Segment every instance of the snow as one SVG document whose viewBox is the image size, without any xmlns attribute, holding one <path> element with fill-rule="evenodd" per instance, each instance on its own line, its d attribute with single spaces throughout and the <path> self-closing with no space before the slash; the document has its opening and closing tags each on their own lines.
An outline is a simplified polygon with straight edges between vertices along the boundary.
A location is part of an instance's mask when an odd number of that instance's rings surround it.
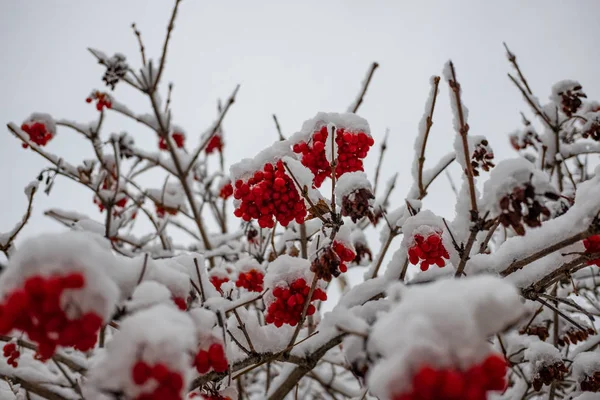
<svg viewBox="0 0 600 400">
<path fill-rule="evenodd" d="M 230 167 L 230 173 L 232 181 L 245 180 L 251 176 L 255 171 L 262 170 L 264 166 L 269 163 L 274 164 L 285 156 L 293 156 L 289 140 L 275 142 L 270 146 L 261 151 L 253 158 L 245 158 Z"/>
<path fill-rule="evenodd" d="M 293 134 L 288 140 L 292 144 L 300 142 L 308 142 L 313 133 L 319 131 L 324 126 L 334 126 L 338 129 L 343 129 L 347 132 L 356 133 L 362 132 L 370 136 L 370 128 L 367 120 L 353 113 L 332 113 L 318 112 L 316 116 L 304 122 L 300 131 Z"/>
<path fill-rule="evenodd" d="M 600 354 L 596 351 L 590 351 L 588 352 L 583 352 L 576 355 L 573 360 L 572 367 L 572 374 L 574 378 L 579 382 L 583 381 L 587 376 L 593 376 L 596 372 L 600 372 Z"/>
<path fill-rule="evenodd" d="M 85 393 L 87 399 L 108 399 L 106 391 L 116 391 L 123 390 L 129 397 L 134 398 L 141 393 L 151 391 L 156 383 L 152 380 L 141 386 L 134 385 L 131 375 L 132 367 L 138 360 L 142 360 L 151 365 L 158 363 L 164 363 L 170 370 L 182 373 L 186 387 L 190 377 L 191 354 L 194 354 L 196 349 L 195 330 L 193 321 L 187 314 L 165 305 L 157 305 L 148 309 L 142 310 L 127 318 L 121 324 L 119 330 L 108 343 L 105 351 L 91 368 L 85 386 Z"/>
<path fill-rule="evenodd" d="M 172 303 L 171 297 L 171 293 L 167 287 L 155 281 L 145 281 L 138 285 L 131 296 L 131 299 L 125 303 L 125 307 L 128 312 L 133 312 L 159 304 L 167 304 Z"/>
<path fill-rule="evenodd" d="M 16 251 L 11 258 L 6 269 L 0 276 L 0 293 L 4 295 L 16 288 L 22 287 L 27 278 L 38 275 L 46 277 L 58 274 L 63 275 L 74 272 L 82 273 L 85 280 L 85 287 L 81 289 L 65 291 L 60 301 L 64 304 L 68 302 L 75 302 L 82 313 L 94 311 L 107 322 L 112 313 L 120 294 L 118 286 L 111 277 L 119 268 L 113 254 L 98 243 L 93 234 L 81 232 L 70 231 L 58 234 L 45 234 L 26 240 L 20 250 Z"/>
<path fill-rule="evenodd" d="M 550 344 L 540 341 L 533 341 L 524 352 L 524 358 L 531 363 L 535 372 L 547 366 L 562 362 L 562 357 L 557 348 Z"/>
<path fill-rule="evenodd" d="M 349 195 L 353 192 L 359 189 L 365 189 L 372 193 L 372 187 L 369 181 L 366 173 L 359 171 L 355 172 L 351 172 L 343 174 L 336 182 L 335 190 L 336 202 L 340 207 L 342 204 L 343 198 Z"/>
<path fill-rule="evenodd" d="M 411 371 L 424 364 L 439 367 L 453 366 L 464 369 L 481 360 L 491 352 L 487 337 L 502 330 L 524 316 L 524 310 L 517 291 L 513 286 L 497 278 L 487 276 L 456 280 L 450 279 L 408 288 L 399 283 L 388 288 L 388 294 L 392 299 L 396 298 L 400 300 L 390 311 L 375 323 L 368 340 L 367 347 L 369 354 L 377 354 L 381 357 L 369 371 L 368 382 L 373 394 L 383 400 L 390 399 L 390 394 L 404 392 L 410 385 Z"/>
<path fill-rule="evenodd" d="M 266 274 L 264 278 L 264 286 L 271 289 L 265 294 L 264 298 L 265 304 L 270 305 L 275 299 L 272 293 L 272 289 L 281 286 L 286 287 L 297 279 L 303 278 L 309 287 L 313 279 L 314 275 L 310 270 L 310 262 L 305 259 L 290 256 L 284 254 L 268 265 Z M 317 287 L 324 288 L 324 283 L 320 280 Z"/>
</svg>

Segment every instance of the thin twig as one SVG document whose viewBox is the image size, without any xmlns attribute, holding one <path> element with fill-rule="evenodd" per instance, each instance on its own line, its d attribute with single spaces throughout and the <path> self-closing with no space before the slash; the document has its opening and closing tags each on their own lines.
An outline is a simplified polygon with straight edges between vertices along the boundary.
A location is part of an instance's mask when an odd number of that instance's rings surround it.
<svg viewBox="0 0 600 400">
<path fill-rule="evenodd" d="M 363 80 L 363 85 L 359 94 L 359 95 L 353 104 L 349 107 L 348 112 L 356 113 L 361 105 L 375 71 L 379 66 L 378 62 L 373 62 L 371 65 L 366 77 L 364 81 Z"/>
<path fill-rule="evenodd" d="M 175 0 L 175 4 L 173 8 L 172 14 L 167 29 L 167 33 L 163 47 L 158 72 L 151 90 L 152 93 L 156 91 L 158 85 L 164 69 L 166 62 L 166 58 L 168 47 L 169 41 L 174 27 L 174 23 L 181 0 Z"/>
<path fill-rule="evenodd" d="M 279 139 L 281 141 L 285 140 L 285 137 L 283 136 L 281 128 L 278 120 L 276 114 L 274 114 L 272 115 L 275 125 L 276 125 L 276 129 L 278 133 Z"/>
<path fill-rule="evenodd" d="M 420 150 L 420 154 L 418 160 L 418 181 L 419 193 L 422 198 L 425 194 L 425 189 L 423 183 L 423 171 L 425 159 L 425 154 L 426 146 L 428 138 L 431 128 L 433 124 L 433 115 L 435 107 L 437 97 L 440 78 L 439 76 L 434 76 L 432 80 L 433 92 L 431 107 L 429 111 L 428 115 L 426 119 L 426 128 L 424 134 L 422 145 Z M 462 109 L 461 112 L 462 115 Z"/>
</svg>

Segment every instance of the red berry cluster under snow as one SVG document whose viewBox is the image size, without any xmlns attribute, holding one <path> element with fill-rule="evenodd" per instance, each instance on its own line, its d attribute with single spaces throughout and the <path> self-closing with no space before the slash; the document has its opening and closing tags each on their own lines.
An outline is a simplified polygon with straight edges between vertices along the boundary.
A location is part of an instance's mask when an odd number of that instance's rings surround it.
<svg viewBox="0 0 600 400">
<path fill-rule="evenodd" d="M 229 278 L 225 276 L 212 275 L 210 278 L 210 281 L 217 290 L 220 291 L 221 289 L 222 284 L 229 281 Z"/>
<path fill-rule="evenodd" d="M 264 275 L 262 272 L 255 269 L 252 269 L 246 272 L 240 272 L 240 273 L 236 282 L 236 287 L 243 287 L 252 292 L 263 292 L 263 287 Z"/>
<path fill-rule="evenodd" d="M 273 324 L 277 327 L 281 327 L 284 323 L 295 327 L 300 321 L 305 302 L 310 292 L 310 287 L 302 277 L 294 281 L 287 287 L 278 286 L 273 289 L 273 295 L 276 299 L 268 307 L 265 319 L 266 323 Z M 322 289 L 316 288 L 313 293 L 310 302 L 318 300 L 324 301 L 327 300 L 327 295 Z M 314 314 L 316 310 L 315 305 L 309 304 L 306 315 L 310 316 Z"/>
<path fill-rule="evenodd" d="M 29 140 L 34 143 L 40 146 L 44 146 L 54 137 L 54 133 L 47 125 L 42 122 L 31 121 L 21 124 L 21 129 L 29 135 Z M 22 145 L 23 148 L 27 148 L 28 146 L 25 142 Z"/>
<path fill-rule="evenodd" d="M 344 244 L 340 242 L 334 242 L 333 247 L 335 252 L 341 260 L 341 265 L 340 263 L 339 269 L 342 273 L 346 272 L 348 268 L 346 263 L 352 262 L 355 259 L 356 255 L 352 250 L 344 246 Z"/>
<path fill-rule="evenodd" d="M 445 266 L 444 258 L 449 260 L 449 255 L 442 242 L 441 234 L 437 233 L 433 233 L 426 238 L 418 234 L 414 236 L 415 243 L 408 251 L 409 259 L 410 263 L 415 265 L 419 263 L 419 260 L 422 260 L 420 264 L 420 270 L 424 271 L 428 270 L 430 265 L 435 264 L 441 268 Z"/>
<path fill-rule="evenodd" d="M 153 379 L 157 384 L 152 392 L 143 393 L 137 396 L 134 400 L 180 400 L 182 397 L 181 392 L 184 386 L 184 380 L 181 372 L 172 371 L 165 365 L 161 363 L 157 363 L 152 366 L 143 361 L 137 361 L 132 368 L 132 379 L 135 384 L 139 386 L 143 385 Z"/>
<path fill-rule="evenodd" d="M 210 139 L 206 146 L 205 150 L 206 154 L 210 154 L 214 152 L 215 150 L 219 152 L 223 152 L 222 151 L 224 144 L 220 136 L 218 135 L 213 135 Z"/>
<path fill-rule="evenodd" d="M 234 190 L 232 184 L 230 183 L 226 183 L 220 190 L 219 195 L 222 199 L 226 199 L 233 195 Z"/>
<path fill-rule="evenodd" d="M 228 367 L 228 362 L 222 344 L 213 342 L 207 350 L 199 350 L 195 357 L 194 364 L 195 367 L 200 374 L 205 374 L 212 368 L 215 372 L 220 373 L 227 371 Z"/>
<path fill-rule="evenodd" d="M 596 253 L 600 252 L 600 235 L 594 235 L 582 240 L 585 248 L 585 253 L 589 254 Z M 587 265 L 595 265 L 600 266 L 600 259 L 596 259 L 587 261 Z"/>
<path fill-rule="evenodd" d="M 240 201 L 234 212 L 236 216 L 245 220 L 257 219 L 260 227 L 265 228 L 273 228 L 276 219 L 282 226 L 287 226 L 293 219 L 298 223 L 303 223 L 307 212 L 304 201 L 300 196 L 291 177 L 287 175 L 281 159 L 276 165 L 266 164 L 262 171 L 257 171 L 247 181 L 237 180 L 235 183 L 234 198 Z"/>
<path fill-rule="evenodd" d="M 336 167 L 336 178 L 347 172 L 363 171 L 363 160 L 366 156 L 370 148 L 374 143 L 373 138 L 363 132 L 354 133 L 345 131 L 344 127 L 336 130 L 337 157 L 338 163 Z M 325 151 L 328 134 L 327 126 L 323 126 L 319 131 L 314 132 L 311 139 L 308 143 L 304 142 L 297 143 L 293 147 L 294 152 L 302 155 L 301 161 L 303 165 L 310 169 L 314 176 L 314 183 L 315 187 L 320 187 L 323 182 L 327 177 L 331 177 L 331 166 L 328 161 Z"/>
<path fill-rule="evenodd" d="M 15 343 L 11 342 L 4 345 L 3 349 L 3 353 L 4 357 L 8 358 L 7 363 L 13 367 L 14 368 L 18 367 L 18 363 L 17 361 L 20 356 L 20 352 L 18 351 Z"/>
<path fill-rule="evenodd" d="M 177 148 L 183 148 L 185 143 L 185 137 L 184 133 L 180 132 L 175 132 L 171 134 L 171 136 L 172 140 L 175 144 Z M 159 149 L 162 150 L 167 151 L 168 149 L 168 144 L 165 138 L 161 137 L 159 141 Z"/>
<path fill-rule="evenodd" d="M 187 310 L 187 302 L 185 298 L 181 297 L 173 297 L 173 301 L 180 310 L 185 311 Z"/>
<path fill-rule="evenodd" d="M 164 218 L 166 214 L 171 215 L 177 215 L 178 211 L 178 209 L 177 208 L 167 207 L 167 206 L 156 203 L 155 202 L 156 213 L 158 218 Z"/>
<path fill-rule="evenodd" d="M 454 369 L 435 369 L 425 365 L 412 377 L 412 388 L 410 392 L 393 395 L 392 400 L 486 400 L 488 391 L 501 391 L 505 389 L 505 377 L 507 365 L 503 357 L 496 355 L 490 355 L 479 365 L 475 365 L 465 371 Z"/>
<path fill-rule="evenodd" d="M 85 313 L 74 319 L 69 319 L 61 306 L 61 298 L 65 290 L 76 290 L 84 288 L 85 284 L 84 276 L 80 273 L 72 273 L 64 276 L 55 275 L 51 277 L 33 276 L 26 280 L 23 288 L 17 288 L 7 295 L 0 305 L 0 334 L 6 334 L 14 329 L 25 332 L 31 340 L 38 344 L 37 352 L 40 359 L 45 360 L 52 356 L 59 345 L 65 347 L 73 347 L 78 350 L 85 351 L 92 349 L 95 345 L 97 340 L 97 334 L 102 325 L 103 321 L 99 315 L 93 312 Z"/>
<path fill-rule="evenodd" d="M 110 109 L 111 107 L 112 109 L 112 100 L 108 94 L 106 93 L 101 92 L 97 91 L 93 91 L 88 98 L 87 97 L 85 102 L 90 103 L 94 100 L 96 100 L 96 108 L 98 111 L 102 111 L 105 107 Z"/>
</svg>

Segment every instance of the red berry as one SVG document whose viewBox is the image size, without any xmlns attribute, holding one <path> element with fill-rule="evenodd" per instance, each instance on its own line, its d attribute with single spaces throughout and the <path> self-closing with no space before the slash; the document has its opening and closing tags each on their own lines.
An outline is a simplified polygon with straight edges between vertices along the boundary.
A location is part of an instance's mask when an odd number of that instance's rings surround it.
<svg viewBox="0 0 600 400">
<path fill-rule="evenodd" d="M 152 373 L 152 370 L 148 364 L 142 361 L 137 361 L 134 365 L 132 371 L 132 379 L 136 385 L 143 385 L 150 377 Z"/>
</svg>

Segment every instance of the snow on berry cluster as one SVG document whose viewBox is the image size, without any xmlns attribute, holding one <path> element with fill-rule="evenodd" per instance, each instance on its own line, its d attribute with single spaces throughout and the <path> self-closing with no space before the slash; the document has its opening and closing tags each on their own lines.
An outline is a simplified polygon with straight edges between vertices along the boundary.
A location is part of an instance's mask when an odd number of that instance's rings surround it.
<svg viewBox="0 0 600 400">
<path fill-rule="evenodd" d="M 90 94 L 86 99 L 86 103 L 90 103 L 95 100 L 96 102 L 96 110 L 101 111 L 105 108 L 112 108 L 113 100 L 111 96 L 107 93 L 94 90 Z"/>
<path fill-rule="evenodd" d="M 98 332 L 102 325 L 111 315 L 119 296 L 119 289 L 107 272 L 114 262 L 111 255 L 107 253 L 82 232 L 68 232 L 60 235 L 44 235 L 28 241 L 23 246 L 28 251 L 19 251 L 11 258 L 7 269 L 0 277 L 0 334 L 6 334 L 13 330 L 24 332 L 30 340 L 38 345 L 37 354 L 43 360 L 50 358 L 55 352 L 58 346 L 74 348 L 81 351 L 87 351 L 95 346 Z"/>
<path fill-rule="evenodd" d="M 316 238 L 312 241 L 309 248 L 311 265 L 310 270 L 320 279 L 330 282 L 333 277 L 337 277 L 348 270 L 348 263 L 353 262 L 356 257 L 356 252 L 350 239 L 350 231 L 346 226 L 342 226 L 333 242 L 324 233 L 318 233 Z"/>
<path fill-rule="evenodd" d="M 173 132 L 170 134 L 172 143 L 174 143 L 177 148 L 184 148 L 186 136 L 182 128 L 174 127 Z M 164 151 L 168 151 L 168 143 L 165 137 L 160 137 L 159 142 L 159 149 Z"/>
<path fill-rule="evenodd" d="M 486 399 L 486 392 L 490 390 L 501 390 L 504 386 L 503 377 L 507 367 L 494 354 L 488 342 L 488 337 L 523 319 L 526 313 L 516 288 L 499 278 L 488 276 L 478 276 L 459 280 L 445 279 L 429 284 L 408 287 L 397 283 L 387 290 L 391 300 L 397 302 L 390 311 L 375 322 L 366 344 L 367 351 L 376 362 L 366 377 L 374 395 L 383 400 L 388 399 L 471 399 L 468 395 L 470 390 L 475 393 L 473 399 Z M 442 394 L 453 393 L 466 379 L 469 383 L 457 397 L 441 397 Z M 421 398 L 421 389 L 430 396 Z"/>
<path fill-rule="evenodd" d="M 174 183 L 168 183 L 164 188 L 158 189 L 147 189 L 148 196 L 154 201 L 157 215 L 159 218 L 163 218 L 167 215 L 177 215 L 180 210 L 187 211 L 187 206 L 185 194 L 182 187 L 178 184 Z"/>
<path fill-rule="evenodd" d="M 474 365 L 465 370 L 460 370 L 453 368 L 444 368 L 438 369 L 423 365 L 413 377 L 410 391 L 393 395 L 392 400 L 457 400 L 461 399 L 470 400 L 486 400 L 489 391 L 502 391 L 506 386 L 505 376 L 507 371 L 507 364 L 503 356 L 496 354 L 490 354 L 482 363 Z"/>
<path fill-rule="evenodd" d="M 287 173 L 283 161 L 279 160 L 274 164 L 268 163 L 260 170 L 256 171 L 246 180 L 239 179 L 235 181 L 234 197 L 236 201 L 236 208 L 233 214 L 246 221 L 257 218 L 260 228 L 273 228 L 275 221 L 286 227 L 293 219 L 298 223 L 303 223 L 307 212 L 305 204 L 299 193 L 293 180 Z"/>
<path fill-rule="evenodd" d="M 50 115 L 42 113 L 32 113 L 29 118 L 22 123 L 21 130 L 28 134 L 29 140 L 39 146 L 45 146 L 56 134 L 56 125 L 53 119 Z M 29 146 L 24 142 L 21 147 L 26 148 Z"/>
<path fill-rule="evenodd" d="M 441 268 L 445 266 L 445 260 L 450 258 L 445 242 L 444 236 L 443 221 L 428 210 L 424 210 L 413 216 L 408 218 L 403 226 L 404 237 L 403 240 L 403 246 L 408 249 L 408 258 L 411 264 L 418 265 L 420 260 L 420 270 L 427 271 L 431 265 L 436 265 Z"/>
<path fill-rule="evenodd" d="M 227 199 L 231 196 L 232 196 L 234 191 L 233 187 L 229 178 L 225 178 L 227 179 L 222 179 L 217 188 L 217 192 L 219 197 L 226 200 Z"/>
<path fill-rule="evenodd" d="M 171 306 L 160 304 L 140 311 L 124 319 L 118 330 L 107 344 L 105 352 L 101 354 L 90 370 L 84 391 L 85 398 L 102 398 L 101 394 L 109 392 L 122 393 L 124 397 L 139 400 L 162 399 L 171 400 L 182 399 L 190 377 L 186 372 L 192 364 L 192 356 L 195 352 L 196 329 L 193 321 L 188 315 Z"/>
<path fill-rule="evenodd" d="M 194 365 L 199 374 L 204 374 L 212 370 L 218 373 L 221 373 L 226 371 L 228 367 L 228 363 L 225 352 L 221 343 L 213 343 L 206 349 L 200 349 L 196 355 L 194 361 Z"/>
<path fill-rule="evenodd" d="M 11 343 L 6 343 L 3 347 L 3 356 L 7 359 L 7 363 L 14 368 L 18 367 L 18 360 L 20 356 L 20 352 L 17 348 L 17 346 L 15 342 L 9 342 Z"/>
<path fill-rule="evenodd" d="M 265 321 L 280 328 L 284 323 L 295 327 L 300 321 L 305 303 L 310 293 L 310 286 L 314 275 L 309 271 L 310 265 L 308 260 L 282 255 L 269 265 L 265 279 L 265 285 L 272 289 L 265 294 L 265 303 L 267 307 Z M 323 287 L 318 283 L 309 301 L 324 301 L 328 298 Z M 316 306 L 309 304 L 306 315 L 313 315 L 316 311 Z"/>
<path fill-rule="evenodd" d="M 367 176 L 364 172 L 357 171 L 342 175 L 336 183 L 335 192 L 337 204 L 341 207 L 342 216 L 349 216 L 354 223 L 366 216 L 369 220 L 374 221 L 373 206 L 375 196 L 372 194 L 372 188 Z"/>
<path fill-rule="evenodd" d="M 207 309 L 198 308 L 192 310 L 189 314 L 195 325 L 198 347 L 193 360 L 193 365 L 199 374 L 205 374 L 211 371 L 222 373 L 228 370 L 229 363 L 223 342 L 220 335 L 220 329 L 217 325 L 217 319 L 215 314 Z"/>
<path fill-rule="evenodd" d="M 319 188 L 326 178 L 331 177 L 332 169 L 331 164 L 334 158 L 338 160 L 335 169 L 336 179 L 348 172 L 363 171 L 363 161 L 374 141 L 370 134 L 368 122 L 354 114 L 320 113 L 315 117 L 305 122 L 300 132 L 293 135 L 290 140 L 293 144 L 293 151 L 301 156 L 301 161 L 303 165 L 310 169 L 314 176 L 314 186 Z M 335 136 L 335 140 L 330 139 L 332 132 Z"/>
<path fill-rule="evenodd" d="M 254 258 L 248 257 L 242 259 L 236 263 L 236 269 L 239 273 L 236 283 L 236 287 L 242 287 L 251 292 L 262 292 L 264 283 L 264 270 L 258 262 Z"/>
</svg>

